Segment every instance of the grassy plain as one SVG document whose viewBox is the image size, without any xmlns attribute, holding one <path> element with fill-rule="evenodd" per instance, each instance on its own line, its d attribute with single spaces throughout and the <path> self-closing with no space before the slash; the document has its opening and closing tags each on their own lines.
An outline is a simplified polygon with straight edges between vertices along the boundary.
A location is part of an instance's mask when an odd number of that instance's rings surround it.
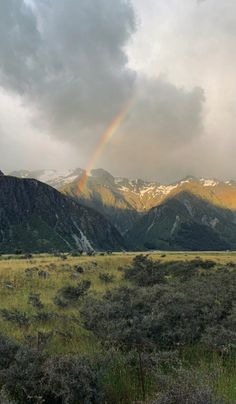
<svg viewBox="0 0 236 404">
<path fill-rule="evenodd" d="M 73 257 L 69 255 L 65 258 L 46 254 L 33 255 L 30 259 L 15 255 L 8 256 L 4 255 L 0 256 L 0 309 L 18 309 L 32 319 L 27 326 L 20 326 L 12 322 L 4 320 L 0 315 L 0 327 L 1 333 L 21 341 L 26 341 L 29 336 L 37 336 L 38 332 L 48 332 L 53 331 L 53 335 L 45 349 L 49 355 L 71 353 L 93 355 L 103 349 L 95 337 L 83 328 L 79 314 L 78 305 L 60 309 L 53 300 L 58 290 L 67 285 L 75 285 L 82 280 L 87 280 L 91 281 L 90 295 L 100 296 L 109 289 L 127 283 L 123 278 L 123 269 L 130 264 L 137 253 L 129 253 L 115 253 L 111 255 L 103 255 Z M 217 368 L 217 376 L 214 380 L 214 389 L 232 402 L 236 402 L 236 359 L 234 355 L 226 361 L 217 354 L 207 355 L 198 347 L 185 348 L 182 354 L 186 361 L 198 369 L 207 378 L 209 373 Z M 199 252 L 190 253 L 182 252 L 153 252 L 149 254 L 153 259 L 162 261 L 191 260 L 197 257 L 214 260 L 220 266 L 230 262 L 236 263 L 236 252 L 209 252 L 205 253 Z M 127 374 L 120 364 L 113 375 L 109 374 L 109 384 L 115 383 L 118 397 L 118 389 L 120 396 L 116 402 L 123 403 L 135 402 L 136 398 L 138 381 Z M 41 301 L 44 306 L 44 311 L 54 313 L 53 317 L 47 321 L 35 321 L 34 317 L 39 310 L 33 307 L 28 301 L 30 293 L 39 293 Z M 106 284 L 100 279 L 99 274 L 108 272 L 114 276 L 114 282 Z M 84 273 L 79 273 L 75 270 L 79 265 L 84 269 Z M 40 271 L 45 271 L 45 277 L 39 275 Z"/>
</svg>

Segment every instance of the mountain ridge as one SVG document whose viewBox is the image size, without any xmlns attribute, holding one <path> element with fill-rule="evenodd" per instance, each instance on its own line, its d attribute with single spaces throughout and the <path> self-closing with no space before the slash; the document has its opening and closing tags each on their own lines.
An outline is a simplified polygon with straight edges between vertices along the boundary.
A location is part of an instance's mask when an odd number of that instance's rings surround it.
<svg viewBox="0 0 236 404">
<path fill-rule="evenodd" d="M 50 186 L 34 179 L 21 179 L 10 176 L 0 176 L 0 251 L 13 251 L 18 248 L 23 250 L 43 252 L 56 250 L 65 251 L 69 251 L 73 249 L 79 249 L 87 251 L 95 249 L 103 250 L 108 249 L 120 250 L 125 248 L 125 243 L 118 231 L 98 212 L 88 207 L 81 206 L 78 202 L 67 196 L 62 194 Z"/>
</svg>

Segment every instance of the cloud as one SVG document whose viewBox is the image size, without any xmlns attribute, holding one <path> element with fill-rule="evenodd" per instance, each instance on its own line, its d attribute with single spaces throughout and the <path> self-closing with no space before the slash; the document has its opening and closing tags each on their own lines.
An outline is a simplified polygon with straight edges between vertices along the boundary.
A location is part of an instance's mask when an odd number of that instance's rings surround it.
<svg viewBox="0 0 236 404">
<path fill-rule="evenodd" d="M 76 146 L 80 160 L 76 165 L 84 165 L 96 143 L 97 139 L 128 99 L 137 93 L 137 102 L 114 140 L 107 148 L 100 161 L 101 165 L 108 166 L 118 172 L 122 169 L 129 175 L 141 175 L 142 169 L 146 176 L 153 176 L 158 167 L 163 167 L 164 155 L 172 156 L 193 143 L 202 136 L 203 127 L 204 91 L 194 85 L 186 91 L 181 85 L 174 84 L 160 76 L 148 77 L 136 71 L 135 66 L 130 66 L 128 57 L 132 36 L 141 27 L 137 24 L 134 8 L 128 0 L 33 0 L 25 2 L 21 0 L 4 0 L 0 6 L 0 85 L 10 94 L 20 96 L 26 106 L 31 108 L 34 113 L 34 120 L 30 117 L 35 126 L 29 136 L 32 153 L 37 152 L 33 150 L 34 138 L 42 138 L 50 133 L 51 139 Z M 52 150 L 52 140 L 44 140 L 48 146 L 48 155 Z M 68 165 L 74 164 L 75 157 L 69 156 Z M 156 38 L 148 38 L 147 51 L 149 51 L 150 41 Z"/>
<path fill-rule="evenodd" d="M 162 76 L 157 79 L 143 79 L 139 81 L 138 92 L 138 100 L 133 114 L 128 124 L 128 131 L 133 132 L 134 136 L 145 138 L 145 133 L 147 133 L 150 142 L 154 141 L 159 142 L 167 146 L 178 147 L 189 142 L 193 138 L 199 136 L 202 131 L 203 105 L 205 100 L 202 88 L 196 88 L 191 91 L 187 91 L 182 88 L 179 88 L 165 80 Z"/>
<path fill-rule="evenodd" d="M 120 172 L 121 175 L 125 176 L 127 170 L 133 178 L 138 176 L 147 178 L 166 180 L 173 180 L 182 171 L 185 177 L 186 163 L 186 157 L 185 160 L 184 169 L 179 169 L 184 161 L 179 161 L 183 150 L 187 151 L 203 136 L 204 130 L 203 124 L 204 118 L 204 105 L 205 99 L 203 90 L 200 88 L 196 88 L 191 91 L 186 91 L 175 86 L 166 81 L 162 76 L 156 79 L 150 79 L 144 78 L 139 81 L 136 104 L 130 112 L 129 117 L 117 135 L 107 147 L 107 168 L 111 168 L 115 172 Z"/>
<path fill-rule="evenodd" d="M 59 168 L 68 166 L 68 155 L 75 163 L 76 159 L 81 158 L 78 149 L 76 151 L 65 142 L 58 142 L 53 138 L 44 133 L 39 132 L 36 128 L 33 128 L 31 124 L 32 116 L 32 110 L 21 103 L 20 97 L 13 97 L 5 92 L 0 91 L 0 161 L 1 167 L 4 172 L 10 172 L 22 168 L 28 169 L 37 168 Z"/>
<path fill-rule="evenodd" d="M 9 0 L 1 3 L 0 23 L 1 29 L 0 59 L 1 77 L 1 85 L 22 94 L 30 102 L 34 104 L 42 115 L 44 122 L 49 123 L 54 132 L 60 137 L 64 138 L 67 130 L 67 138 L 76 137 L 80 131 L 90 131 L 107 122 L 121 106 L 131 93 L 135 75 L 126 67 L 127 59 L 124 49 L 128 39 L 135 29 L 135 19 L 133 9 L 127 1 L 121 0 L 112 3 L 107 0 L 71 0 L 67 2 L 63 0 L 37 0 L 32 8 L 21 0 Z"/>
</svg>

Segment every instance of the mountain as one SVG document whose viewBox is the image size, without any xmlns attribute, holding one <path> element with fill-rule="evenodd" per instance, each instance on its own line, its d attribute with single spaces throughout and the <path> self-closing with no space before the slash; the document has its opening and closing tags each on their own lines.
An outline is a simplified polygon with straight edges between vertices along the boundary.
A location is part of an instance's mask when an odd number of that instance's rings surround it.
<svg viewBox="0 0 236 404">
<path fill-rule="evenodd" d="M 120 250 L 124 248 L 124 240 L 114 226 L 109 223 L 101 214 L 89 208 L 82 206 L 78 202 L 67 196 L 62 194 L 53 188 L 34 179 L 21 179 L 9 176 L 0 176 L 0 250 L 10 252 L 20 249 L 27 251 L 50 251 L 54 250 L 67 251 L 74 249 L 78 249 L 89 250 L 93 249 L 104 250 L 109 249 L 116 250 Z"/>
<path fill-rule="evenodd" d="M 59 189 L 63 186 L 68 183 L 72 183 L 76 179 L 81 176 L 84 170 L 78 168 L 76 169 L 60 170 L 46 169 L 30 171 L 26 170 L 13 171 L 9 175 L 14 177 L 21 178 L 35 179 L 47 184 L 57 189 Z"/>
<path fill-rule="evenodd" d="M 83 174 L 84 170 L 78 168 L 73 170 L 58 171 L 54 170 L 24 171 L 20 171 L 13 173 L 15 176 L 23 178 L 35 178 L 50 185 L 59 190 L 78 199 L 83 205 L 88 206 L 97 210 L 108 218 L 118 229 L 124 235 L 134 224 L 138 220 L 151 209 L 161 204 L 168 198 L 184 191 L 189 192 L 196 196 L 205 200 L 219 207 L 229 209 L 236 210 L 236 183 L 232 181 L 228 181 L 224 182 L 213 179 L 199 179 L 192 177 L 188 177 L 180 181 L 167 185 L 156 182 L 144 181 L 140 179 L 132 180 L 126 178 L 114 177 L 109 173 L 102 169 L 92 170 L 82 190 L 80 186 L 80 181 Z"/>
<path fill-rule="evenodd" d="M 145 249 L 143 248 L 174 250 L 224 250 L 236 248 L 236 213 L 228 209 L 221 208 L 187 191 L 182 191 L 168 198 L 158 206 L 152 209 L 138 221 L 134 225 L 126 235 L 128 243 L 134 248 Z"/>
<path fill-rule="evenodd" d="M 3 176 L 4 175 L 2 171 L 0 169 L 0 176 Z"/>
</svg>

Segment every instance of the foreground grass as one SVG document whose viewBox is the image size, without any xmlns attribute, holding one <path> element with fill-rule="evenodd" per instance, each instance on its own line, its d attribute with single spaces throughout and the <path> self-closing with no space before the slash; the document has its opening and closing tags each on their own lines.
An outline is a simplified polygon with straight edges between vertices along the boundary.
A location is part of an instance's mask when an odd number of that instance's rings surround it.
<svg viewBox="0 0 236 404">
<path fill-rule="evenodd" d="M 38 332 L 54 332 L 46 348 L 49 355 L 62 354 L 68 353 L 93 355 L 103 350 L 100 344 L 93 335 L 84 329 L 80 319 L 78 307 L 59 308 L 53 301 L 58 290 L 66 285 L 75 285 L 82 280 L 87 280 L 91 281 L 90 295 L 100 296 L 108 290 L 126 283 L 123 279 L 123 269 L 131 263 L 136 253 L 116 253 L 109 256 L 98 255 L 94 257 L 73 257 L 68 255 L 66 259 L 49 255 L 34 255 L 31 259 L 26 259 L 19 256 L 0 256 L 0 301 L 1 309 L 16 309 L 26 313 L 31 319 L 39 311 L 28 303 L 29 293 L 39 293 L 45 311 L 53 313 L 57 316 L 45 322 L 31 321 L 29 325 L 20 327 L 13 323 L 0 318 L 0 328 L 2 333 L 21 341 L 26 341 L 29 336 L 37 336 Z M 226 359 L 215 353 L 207 353 L 200 347 L 192 347 L 183 349 L 182 355 L 187 366 L 191 364 L 207 378 L 214 371 L 214 377 L 212 381 L 215 391 L 224 396 L 230 402 L 236 402 L 236 361 L 234 356 Z M 134 402 L 140 398 L 140 384 L 137 375 L 127 370 L 123 364 L 122 354 L 105 376 L 107 378 L 106 382 L 111 402 L 126 403 Z M 219 266 L 231 262 L 236 263 L 236 253 L 213 253 L 158 252 L 150 254 L 154 260 L 161 259 L 162 261 L 189 260 L 198 257 L 215 260 Z M 108 271 L 114 278 L 113 282 L 106 284 L 100 280 L 99 275 Z M 84 269 L 84 273 L 75 272 L 78 265 Z M 46 273 L 46 277 L 39 276 L 41 270 Z M 148 387 L 149 393 L 155 388 L 150 384 Z"/>
</svg>

